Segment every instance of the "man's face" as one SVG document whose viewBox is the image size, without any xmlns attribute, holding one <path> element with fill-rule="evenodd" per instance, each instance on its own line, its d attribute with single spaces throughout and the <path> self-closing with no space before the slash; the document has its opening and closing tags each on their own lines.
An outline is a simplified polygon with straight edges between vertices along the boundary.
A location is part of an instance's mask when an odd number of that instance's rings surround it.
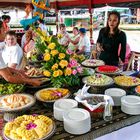
<svg viewBox="0 0 140 140">
<path fill-rule="evenodd" d="M 7 45 L 10 46 L 16 45 L 17 41 L 16 37 L 12 35 L 11 37 L 11 35 L 7 35 L 5 40 Z"/>
</svg>

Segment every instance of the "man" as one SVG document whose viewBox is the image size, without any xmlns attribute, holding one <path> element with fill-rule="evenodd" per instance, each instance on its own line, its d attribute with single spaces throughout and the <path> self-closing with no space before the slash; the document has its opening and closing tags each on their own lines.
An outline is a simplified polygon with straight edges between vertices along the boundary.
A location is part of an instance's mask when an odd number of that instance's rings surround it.
<svg viewBox="0 0 140 140">
<path fill-rule="evenodd" d="M 9 69 L 5 63 L 4 62 L 1 54 L 1 50 L 0 53 L 0 76 L 1 76 L 7 81 L 11 83 L 23 84 L 27 84 L 35 86 L 39 86 L 41 83 L 39 80 L 35 79 L 31 79 L 24 74 L 23 72 L 10 68 Z M 2 48 L 2 45 L 0 45 L 0 48 Z"/>
</svg>

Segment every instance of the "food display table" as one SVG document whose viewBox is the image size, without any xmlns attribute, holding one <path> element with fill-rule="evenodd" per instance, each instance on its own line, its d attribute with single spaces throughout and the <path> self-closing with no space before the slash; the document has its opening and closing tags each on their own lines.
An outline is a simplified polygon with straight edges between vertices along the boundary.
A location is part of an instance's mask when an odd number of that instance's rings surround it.
<svg viewBox="0 0 140 140">
<path fill-rule="evenodd" d="M 77 140 L 92 140 L 103 135 L 110 133 L 113 131 L 117 130 L 121 128 L 125 127 L 129 125 L 131 125 L 140 121 L 140 115 L 135 115 L 137 116 L 132 115 L 128 115 L 124 113 L 120 110 L 120 107 L 114 107 L 113 110 L 113 118 L 111 121 L 107 122 L 104 121 L 103 118 L 94 118 L 94 116 L 90 117 L 92 118 L 91 123 L 91 129 L 88 133 L 81 135 L 74 135 L 70 134 L 65 131 L 63 126 L 63 122 L 58 121 L 54 119 L 53 114 L 53 105 L 51 104 L 45 104 L 45 107 L 42 102 L 37 101 L 36 104 L 28 111 L 22 113 L 25 114 L 42 114 L 47 116 L 51 118 L 55 121 L 56 125 L 56 131 L 54 135 L 49 139 L 52 140 L 66 140 L 70 139 Z M 4 120 L 3 122 L 1 118 L 0 128 L 2 129 L 4 124 Z M 32 92 L 36 92 L 34 91 L 32 90 Z M 28 93 L 28 90 L 27 91 Z"/>
</svg>

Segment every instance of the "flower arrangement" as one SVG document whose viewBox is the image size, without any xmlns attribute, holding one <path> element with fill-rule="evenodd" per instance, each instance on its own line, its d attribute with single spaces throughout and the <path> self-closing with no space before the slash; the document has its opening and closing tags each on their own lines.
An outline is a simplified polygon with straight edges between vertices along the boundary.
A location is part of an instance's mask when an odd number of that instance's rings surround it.
<svg viewBox="0 0 140 140">
<path fill-rule="evenodd" d="M 82 68 L 81 67 L 78 63 L 76 59 L 72 58 L 71 59 L 71 55 L 67 49 L 63 46 L 58 43 L 58 39 L 53 36 L 49 37 L 43 35 L 39 30 L 38 35 L 39 33 L 39 38 L 41 39 L 40 43 L 43 43 L 43 45 L 37 48 L 43 47 L 44 49 L 44 59 L 45 63 L 43 63 L 43 70 L 44 70 L 43 74 L 51 79 L 51 84 L 52 82 L 53 87 L 61 87 L 65 85 L 72 86 L 81 84 L 80 83 L 80 82 L 78 74 L 82 72 Z M 42 48 L 41 50 L 43 50 Z"/>
</svg>

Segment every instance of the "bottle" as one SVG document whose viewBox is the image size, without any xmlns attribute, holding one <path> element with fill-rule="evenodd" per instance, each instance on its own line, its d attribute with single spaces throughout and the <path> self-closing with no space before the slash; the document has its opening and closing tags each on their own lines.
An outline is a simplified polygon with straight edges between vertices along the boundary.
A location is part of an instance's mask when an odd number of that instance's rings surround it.
<svg viewBox="0 0 140 140">
<path fill-rule="evenodd" d="M 104 110 L 103 119 L 106 121 L 111 121 L 112 119 L 112 106 L 109 102 L 109 100 L 106 100 L 105 109 Z"/>
</svg>

